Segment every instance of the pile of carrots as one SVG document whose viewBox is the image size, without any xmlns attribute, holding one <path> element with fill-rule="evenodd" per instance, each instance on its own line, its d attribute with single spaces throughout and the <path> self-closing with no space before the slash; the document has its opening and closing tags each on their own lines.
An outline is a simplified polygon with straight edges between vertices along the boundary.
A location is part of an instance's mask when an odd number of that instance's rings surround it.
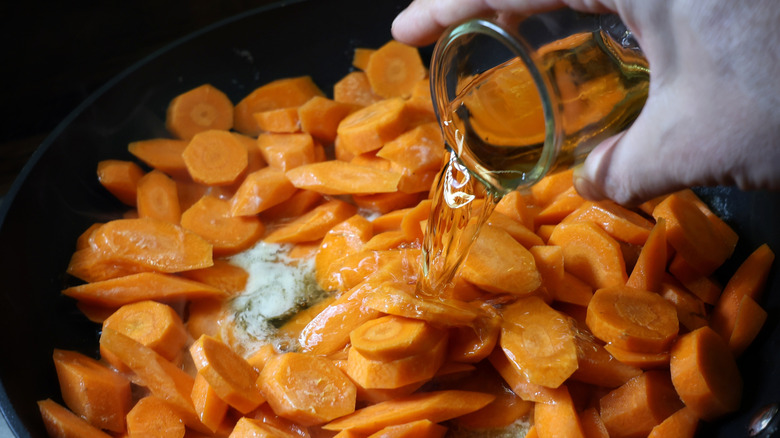
<svg viewBox="0 0 780 438">
<path fill-rule="evenodd" d="M 377 49 L 357 48 L 353 63 L 356 68 L 336 83 L 330 98 L 308 77 L 284 78 L 262 85 L 235 105 L 218 89 L 206 84 L 173 98 L 165 120 L 172 137 L 131 142 L 128 149 L 139 161 L 106 160 L 98 164 L 99 183 L 129 208 L 126 217 L 93 225 L 79 237 L 67 272 L 84 283 L 63 290 L 92 321 L 102 324 L 99 359 L 75 351 L 55 350 L 53 357 L 61 389 L 62 404 L 49 399 L 38 402 L 44 422 L 51 437 L 440 437 L 453 430 L 488 431 L 523 424 L 528 437 L 693 437 L 699 421 L 711 421 L 739 408 L 742 382 L 735 360 L 757 335 L 767 315 L 758 303 L 775 254 L 765 244 L 754 251 L 724 286 L 714 281 L 713 272 L 732 255 L 738 236 L 689 189 L 663 196 L 632 211 L 613 203 L 584 201 L 573 189 L 571 171 L 548 176 L 526 193 L 514 192 L 504 197 L 490 216 L 453 283 L 433 297 L 417 294 L 420 248 L 431 205 L 430 194 L 445 155 L 431 102 L 426 70 L 416 49 L 392 41 Z M 291 340 L 283 350 L 272 342 L 250 352 L 221 335 L 228 301 L 243 291 L 249 274 L 227 259 L 259 243 L 286 245 L 293 257 L 313 259 L 318 284 L 329 296 L 295 315 L 279 328 L 279 335 Z"/>
</svg>

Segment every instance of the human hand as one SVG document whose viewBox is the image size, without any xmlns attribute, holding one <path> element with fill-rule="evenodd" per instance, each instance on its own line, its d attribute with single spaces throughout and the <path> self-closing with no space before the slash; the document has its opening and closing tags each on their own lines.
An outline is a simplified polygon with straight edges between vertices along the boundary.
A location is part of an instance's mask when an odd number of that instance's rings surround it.
<svg viewBox="0 0 780 438">
<path fill-rule="evenodd" d="M 575 186 L 583 196 L 592 199 L 608 198 L 630 205 L 685 187 L 700 185 L 736 185 L 742 189 L 780 189 L 780 25 L 780 3 L 773 0 L 755 0 L 749 3 L 718 0 L 705 3 L 689 0 L 416 0 L 393 23 L 393 37 L 400 41 L 417 45 L 431 44 L 448 26 L 471 17 L 496 15 L 502 13 L 533 13 L 566 6 L 585 12 L 616 12 L 633 33 L 649 62 L 651 73 L 649 96 L 641 114 L 629 129 L 602 142 L 575 172 Z"/>
</svg>

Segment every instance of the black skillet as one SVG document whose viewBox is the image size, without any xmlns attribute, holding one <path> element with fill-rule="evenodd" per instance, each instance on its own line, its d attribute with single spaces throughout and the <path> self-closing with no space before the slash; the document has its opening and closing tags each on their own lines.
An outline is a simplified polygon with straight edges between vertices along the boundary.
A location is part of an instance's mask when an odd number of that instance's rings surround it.
<svg viewBox="0 0 780 438">
<path fill-rule="evenodd" d="M 130 141 L 166 135 L 164 124 L 165 107 L 173 96 L 207 82 L 226 92 L 234 103 L 260 84 L 282 77 L 309 75 L 330 95 L 332 84 L 349 71 L 354 47 L 378 47 L 390 39 L 390 22 L 408 1 L 312 0 L 279 3 L 234 17 L 189 36 L 156 53 L 125 71 L 85 101 L 43 142 L 12 187 L 0 209 L 0 246 L 3 254 L 0 269 L 0 407 L 12 430 L 20 437 L 45 437 L 36 401 L 50 397 L 61 402 L 51 356 L 52 348 L 75 349 L 97 357 L 98 330 L 76 309 L 74 301 L 60 295 L 60 291 L 73 281 L 63 274 L 78 235 L 92 223 L 117 218 L 125 209 L 99 186 L 95 176 L 96 162 L 107 158 L 132 159 L 125 148 Z M 763 303 L 770 315 L 761 335 L 739 361 L 745 381 L 745 393 L 741 411 L 718 422 L 701 426 L 700 437 L 748 437 L 748 426 L 755 414 L 767 404 L 780 401 L 780 373 L 775 363 L 780 355 L 780 281 L 777 268 L 770 278 Z M 780 193 L 744 192 L 728 188 L 698 190 L 742 237 L 733 259 L 718 274 L 725 280 L 743 258 L 761 243 L 769 242 L 776 251 L 780 248 Z"/>
</svg>

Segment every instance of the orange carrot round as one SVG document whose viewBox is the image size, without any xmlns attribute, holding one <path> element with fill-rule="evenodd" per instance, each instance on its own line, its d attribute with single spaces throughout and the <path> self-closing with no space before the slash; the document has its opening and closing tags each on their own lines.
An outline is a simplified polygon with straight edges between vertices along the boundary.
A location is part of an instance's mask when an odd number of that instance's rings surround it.
<svg viewBox="0 0 780 438">
<path fill-rule="evenodd" d="M 389 41 L 370 55 L 365 70 L 370 84 L 375 93 L 385 98 L 398 97 L 409 97 L 418 81 L 426 76 L 426 69 L 422 62 L 418 49 L 396 41 Z"/>
<path fill-rule="evenodd" d="M 220 256 L 231 255 L 251 247 L 260 239 L 265 230 L 263 223 L 255 216 L 231 216 L 231 202 L 207 195 L 202 198 L 181 215 L 181 226 L 191 231 L 202 237 L 212 245 L 214 256 Z"/>
<path fill-rule="evenodd" d="M 135 303 L 122 306 L 104 321 L 103 328 L 108 327 L 121 333 L 152 349 L 165 358 L 172 361 L 176 359 L 188 340 L 186 331 L 179 315 L 168 305 L 153 301 L 141 301 Z"/>
<path fill-rule="evenodd" d="M 206 185 L 226 185 L 233 184 L 244 172 L 248 165 L 248 152 L 242 143 L 228 131 L 218 130 L 208 130 L 195 135 L 184 150 L 182 156 L 188 171 L 193 180 Z"/>
<path fill-rule="evenodd" d="M 163 400 L 154 396 L 147 396 L 138 401 L 130 411 L 127 416 L 128 428 L 128 436 L 152 436 L 162 438 L 183 438 L 185 433 L 185 426 L 182 420 L 170 406 Z"/>
<path fill-rule="evenodd" d="M 229 98 L 221 91 L 209 84 L 205 84 L 176 96 L 169 104 L 166 115 L 166 129 L 180 139 L 188 140 L 198 133 L 211 129 L 228 130 L 233 127 L 233 105 Z"/>
</svg>

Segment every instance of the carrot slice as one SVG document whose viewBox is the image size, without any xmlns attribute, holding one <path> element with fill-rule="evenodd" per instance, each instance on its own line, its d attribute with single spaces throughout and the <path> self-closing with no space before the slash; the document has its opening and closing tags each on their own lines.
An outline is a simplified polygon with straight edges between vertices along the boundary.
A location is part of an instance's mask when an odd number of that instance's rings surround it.
<svg viewBox="0 0 780 438">
<path fill-rule="evenodd" d="M 289 170 L 285 174 L 292 184 L 297 188 L 306 189 L 328 195 L 355 194 L 366 194 L 395 192 L 401 177 L 400 173 L 334 160 L 305 165 Z"/>
<path fill-rule="evenodd" d="M 573 186 L 573 169 L 567 170 L 547 175 L 537 182 L 530 189 L 534 204 L 543 208 L 550 204 L 556 197 Z"/>
<path fill-rule="evenodd" d="M 423 193 L 406 193 L 398 191 L 398 192 L 381 193 L 365 195 L 354 194 L 352 198 L 356 205 L 363 210 L 370 212 L 381 214 L 386 214 L 398 209 L 408 208 L 417 204 L 425 194 Z"/>
<path fill-rule="evenodd" d="M 341 265 L 334 263 L 341 258 L 358 252 L 365 242 L 373 235 L 373 224 L 360 215 L 355 215 L 333 227 L 324 237 L 315 256 L 316 277 L 319 285 L 325 290 L 336 290 L 338 285 L 330 282 L 332 275 L 331 267 L 336 268 Z"/>
<path fill-rule="evenodd" d="M 128 147 L 128 151 L 137 158 L 154 169 L 159 170 L 175 178 L 184 178 L 189 180 L 190 176 L 187 170 L 182 154 L 189 142 L 183 140 L 163 138 L 156 138 L 154 139 L 137 141 L 129 143 Z"/>
<path fill-rule="evenodd" d="M 486 315 L 482 317 L 477 318 L 472 325 L 451 327 L 448 348 L 448 359 L 460 363 L 477 363 L 488 357 L 498 343 L 498 341 L 501 331 L 501 318 L 497 311 L 490 305 L 483 305 L 481 309 L 486 310 Z"/>
<path fill-rule="evenodd" d="M 112 436 L 103 432 L 98 428 L 90 425 L 87 421 L 50 399 L 46 399 L 37 402 L 46 431 L 51 438 L 109 438 Z"/>
<path fill-rule="evenodd" d="M 677 282 L 670 276 L 666 276 L 661 285 L 661 295 L 667 300 L 673 303 L 677 310 L 677 316 L 680 323 L 687 331 L 691 331 L 708 324 L 708 311 L 703 301 L 695 295 L 691 293 Z"/>
<path fill-rule="evenodd" d="M 185 435 L 185 426 L 182 420 L 168 403 L 158 397 L 152 396 L 146 396 L 138 401 L 133 407 L 127 415 L 127 428 L 128 436 L 136 436 L 140 437 L 147 436 L 153 436 L 161 438 L 183 438 Z"/>
<path fill-rule="evenodd" d="M 98 163 L 97 170 L 98 180 L 102 186 L 106 188 L 110 193 L 123 203 L 130 206 L 135 206 L 137 201 L 137 187 L 138 181 L 144 176 L 144 171 L 135 163 L 130 161 L 116 160 L 103 160 Z"/>
<path fill-rule="evenodd" d="M 252 437 L 273 438 L 291 438 L 296 435 L 289 434 L 282 430 L 280 430 L 270 424 L 266 423 L 263 419 L 256 419 L 248 417 L 241 417 L 236 423 L 230 434 L 230 438 Z"/>
<path fill-rule="evenodd" d="M 672 414 L 659 424 L 652 429 L 647 438 L 694 438 L 699 422 L 699 418 L 695 415 L 691 409 L 687 407 L 683 408 Z"/>
<path fill-rule="evenodd" d="M 675 306 L 656 293 L 631 288 L 623 286 L 598 289 L 588 305 L 586 321 L 588 327 L 597 338 L 629 351 L 655 353 L 663 352 L 671 345 L 678 333 L 679 326 Z"/>
<path fill-rule="evenodd" d="M 151 272 L 145 272 L 112 279 L 75 286 L 62 290 L 63 294 L 84 302 L 107 307 L 118 307 L 123 305 L 146 300 L 173 300 L 183 298 L 219 298 L 224 296 L 224 292 L 216 288 L 194 281 L 170 275 Z"/>
<path fill-rule="evenodd" d="M 68 408 L 97 428 L 117 432 L 125 432 L 125 416 L 131 407 L 132 401 L 130 382 L 124 377 L 108 368 L 99 362 L 78 352 L 55 349 L 53 355 L 53 359 L 63 400 Z"/>
<path fill-rule="evenodd" d="M 66 271 L 68 274 L 86 282 L 94 282 L 107 280 L 116 278 L 141 272 L 150 271 L 151 269 L 128 262 L 121 262 L 113 259 L 98 249 L 91 246 L 88 242 L 86 247 L 79 249 L 72 254 Z"/>
<path fill-rule="evenodd" d="M 610 344 L 602 346 L 593 339 L 588 332 L 584 331 L 574 338 L 577 346 L 578 366 L 570 378 L 573 380 L 591 384 L 606 388 L 615 388 L 640 374 L 642 370 L 634 364 L 622 361 L 611 353 Z"/>
<path fill-rule="evenodd" d="M 385 98 L 400 97 L 409 97 L 418 81 L 425 78 L 427 72 L 417 48 L 392 40 L 375 51 L 369 58 L 365 70 L 369 83 L 376 94 Z"/>
<path fill-rule="evenodd" d="M 658 353 L 646 353 L 629 351 L 621 348 L 613 344 L 607 344 L 604 348 L 616 359 L 620 362 L 628 365 L 643 369 L 643 370 L 654 369 L 668 368 L 671 354 L 667 351 Z"/>
<path fill-rule="evenodd" d="M 368 80 L 366 73 L 362 71 L 353 71 L 346 75 L 334 84 L 333 91 L 334 100 L 338 102 L 356 105 L 360 107 L 365 107 L 377 102 L 383 98 L 374 93 Z"/>
<path fill-rule="evenodd" d="M 566 386 L 561 386 L 559 391 L 555 391 L 555 398 L 552 402 L 546 403 L 537 403 L 534 408 L 534 423 L 537 433 L 540 438 L 550 438 L 560 436 L 576 438 L 578 437 L 585 438 L 584 432 L 578 415 L 575 409 L 573 400 Z"/>
<path fill-rule="evenodd" d="M 408 125 L 405 103 L 400 97 L 382 100 L 354 112 L 343 119 L 337 128 L 337 138 L 339 145 L 355 156 L 380 149 L 386 142 L 395 138 L 406 130 Z"/>
<path fill-rule="evenodd" d="M 284 353 L 269 359 L 260 374 L 261 387 L 268 400 L 269 404 L 277 414 L 305 426 L 319 425 L 351 413 L 355 410 L 356 396 L 356 387 L 331 361 L 320 357 L 298 353 Z"/>
<path fill-rule="evenodd" d="M 274 221 L 278 222 L 303 215 L 319 204 L 325 198 L 319 193 L 308 190 L 296 190 L 290 197 L 276 205 L 262 211 L 260 217 L 265 221 Z"/>
<path fill-rule="evenodd" d="M 443 426 L 427 420 L 419 420 L 412 422 L 386 427 L 369 436 L 369 438 L 441 438 L 446 434 L 447 428 Z"/>
<path fill-rule="evenodd" d="M 524 400 L 541 403 L 553 401 L 559 388 L 554 389 L 536 384 L 530 383 L 523 371 L 518 368 L 516 364 L 508 359 L 502 348 L 497 348 L 487 357 L 490 363 L 501 376 L 514 393 Z"/>
<path fill-rule="evenodd" d="M 351 113 L 357 110 L 360 106 L 353 104 L 333 100 L 320 96 L 315 96 L 297 109 L 302 131 L 308 133 L 313 137 L 319 140 L 329 143 L 334 142 L 337 136 L 337 129 L 340 122 Z"/>
<path fill-rule="evenodd" d="M 257 136 L 261 131 L 252 114 L 273 109 L 301 106 L 313 96 L 323 96 L 322 92 L 308 75 L 299 77 L 285 78 L 272 81 L 257 88 L 235 105 L 234 112 L 234 128 L 239 132 L 246 135 Z"/>
<path fill-rule="evenodd" d="M 573 185 L 560 194 L 546 206 L 535 216 L 534 221 L 535 226 L 551 224 L 557 224 L 563 221 L 563 219 L 575 213 L 577 209 L 583 205 L 586 201 L 576 191 Z"/>
<path fill-rule="evenodd" d="M 318 240 L 324 237 L 328 231 L 336 225 L 352 216 L 356 213 L 356 208 L 350 204 L 337 199 L 333 199 L 322 204 L 316 207 L 309 212 L 287 224 L 280 226 L 264 237 L 264 241 L 271 243 L 291 243 L 308 242 Z"/>
<path fill-rule="evenodd" d="M 711 420 L 735 411 L 738 407 L 742 393 L 742 379 L 733 356 L 726 343 L 720 336 L 707 326 L 706 326 L 680 336 L 671 351 L 670 370 L 674 387 L 682 400 L 693 412 L 696 416 L 704 420 Z"/>
<path fill-rule="evenodd" d="M 369 59 L 372 54 L 376 52 L 376 49 L 372 49 L 363 47 L 357 47 L 354 49 L 353 56 L 352 65 L 356 68 L 361 70 L 365 70 Z"/>
<path fill-rule="evenodd" d="M 520 244 L 529 249 L 534 246 L 540 246 L 546 244 L 543 240 L 529 228 L 511 217 L 499 212 L 493 211 L 488 218 L 486 223 L 489 225 L 501 228 L 514 238 Z"/>
<path fill-rule="evenodd" d="M 595 407 L 591 407 L 584 410 L 580 413 L 580 421 L 585 437 L 590 438 L 609 438 L 609 434 L 601 419 L 600 415 Z"/>
<path fill-rule="evenodd" d="M 639 245 L 643 245 L 647 239 L 653 224 L 650 220 L 611 201 L 589 202 L 583 204 L 565 218 L 562 222 L 569 223 L 588 221 L 595 223 L 616 239 L 628 243 Z"/>
<path fill-rule="evenodd" d="M 176 183 L 161 171 L 153 170 L 145 175 L 138 181 L 137 190 L 137 202 L 136 202 L 139 218 L 148 217 L 173 223 L 178 224 L 181 217 L 181 208 L 179 203 Z"/>
<path fill-rule="evenodd" d="M 234 135 L 227 131 L 215 130 L 209 130 L 197 134 L 192 138 L 182 153 L 182 157 L 189 173 L 194 181 L 207 185 L 229 185 L 235 183 L 239 177 L 243 175 L 248 165 L 248 153 L 246 148 Z"/>
<path fill-rule="evenodd" d="M 209 84 L 205 84 L 176 96 L 169 104 L 166 114 L 166 129 L 179 139 L 189 140 L 196 134 L 210 129 L 229 130 L 233 125 L 233 105 L 229 98 L 221 91 Z"/>
<path fill-rule="evenodd" d="M 296 190 L 281 170 L 270 167 L 266 167 L 247 175 L 230 201 L 232 216 L 252 216 L 284 202 L 292 197 Z"/>
<path fill-rule="evenodd" d="M 314 140 L 310 134 L 304 133 L 290 133 L 286 134 L 278 133 L 262 133 L 257 138 L 257 146 L 268 165 L 285 172 L 289 170 L 307 164 L 315 163 Z"/>
<path fill-rule="evenodd" d="M 203 335 L 190 346 L 191 354 L 199 373 L 203 376 L 210 386 L 220 398 L 240 412 L 245 414 L 253 410 L 265 401 L 255 383 L 258 377 L 258 373 L 250 364 L 227 345 L 207 335 Z"/>
<path fill-rule="evenodd" d="M 500 339 L 500 344 L 508 359 L 523 371 L 530 383 L 553 388 L 559 387 L 578 367 L 578 357 L 572 322 L 562 314 L 551 308 L 538 297 L 532 296 L 521 299 L 502 309 L 503 320 Z"/>
<path fill-rule="evenodd" d="M 661 217 L 649 234 L 643 246 L 638 259 L 628 279 L 626 285 L 634 288 L 655 292 L 660 292 L 664 273 L 666 268 L 667 260 L 667 249 L 665 220 Z"/>
<path fill-rule="evenodd" d="M 214 256 L 224 256 L 236 254 L 254 245 L 262 236 L 265 231 L 263 223 L 255 216 L 231 216 L 231 202 L 207 195 L 202 198 L 182 214 L 181 219 L 182 227 L 196 233 L 212 245 Z"/>
<path fill-rule="evenodd" d="M 300 131 L 300 121 L 298 113 L 298 107 L 287 107 L 283 108 L 272 109 L 253 113 L 253 117 L 259 129 L 262 131 L 274 133 L 294 133 Z"/>
<path fill-rule="evenodd" d="M 645 437 L 652 429 L 673 413 L 683 406 L 676 393 L 668 374 L 663 371 L 647 371 L 602 397 L 599 402 L 601 417 L 610 437 Z"/>
<path fill-rule="evenodd" d="M 388 426 L 426 419 L 432 422 L 437 423 L 481 409 L 495 399 L 493 395 L 472 391 L 444 390 L 417 394 L 369 406 L 324 425 L 323 429 L 336 431 L 350 429 L 356 432 L 367 434 L 374 433 Z"/>
<path fill-rule="evenodd" d="M 248 272 L 244 269 L 225 260 L 214 260 L 214 265 L 210 267 L 196 270 L 186 271 L 180 274 L 181 276 L 216 288 L 230 295 L 240 292 L 244 290 L 249 276 Z"/>
<path fill-rule="evenodd" d="M 216 432 L 225 417 L 228 408 L 228 404 L 222 400 L 209 384 L 203 374 L 197 373 L 194 382 L 191 397 L 196 411 L 201 422 L 209 429 L 213 432 Z"/>
<path fill-rule="evenodd" d="M 548 240 L 548 244 L 561 246 L 563 250 L 565 269 L 597 289 L 612 286 L 625 285 L 628 277 L 626 273 L 625 263 L 620 246 L 616 240 L 595 224 L 588 222 L 571 224 L 560 224 L 556 226 Z"/>
<path fill-rule="evenodd" d="M 722 292 L 722 287 L 712 278 L 706 275 L 702 274 L 685 260 L 678 252 L 673 257 L 667 269 L 684 287 L 706 303 L 713 305 L 717 302 Z"/>
<path fill-rule="evenodd" d="M 504 196 L 495 206 L 494 213 L 500 213 L 508 217 L 513 219 L 527 228 L 533 228 L 533 219 L 529 211 L 528 201 L 526 196 L 517 191 L 512 191 Z"/>
<path fill-rule="evenodd" d="M 737 312 L 730 338 L 728 340 L 728 344 L 735 357 L 740 356 L 744 351 L 757 336 L 767 319 L 768 313 L 752 298 L 748 295 L 744 295 L 737 309 Z"/>
<path fill-rule="evenodd" d="M 438 171 L 445 154 L 445 150 L 441 130 L 437 123 L 427 123 L 409 130 L 383 145 L 377 152 L 377 156 L 390 160 L 402 167 L 414 172 L 426 170 L 433 170 Z"/>
</svg>

